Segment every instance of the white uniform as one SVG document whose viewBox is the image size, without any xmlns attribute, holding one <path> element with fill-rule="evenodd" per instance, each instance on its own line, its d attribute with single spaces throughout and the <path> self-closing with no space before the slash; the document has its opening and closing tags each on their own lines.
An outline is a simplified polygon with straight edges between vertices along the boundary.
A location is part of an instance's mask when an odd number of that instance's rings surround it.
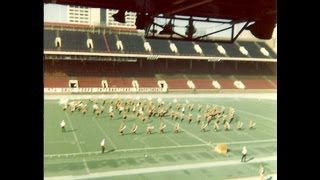
<svg viewBox="0 0 320 180">
<path fill-rule="evenodd" d="M 100 146 L 104 146 L 105 144 L 105 139 L 103 139 L 100 144 L 102 145 Z"/>
<path fill-rule="evenodd" d="M 65 125 L 65 123 L 63 119 L 62 122 L 61 121 L 60 125 L 62 129 Z"/>
<path fill-rule="evenodd" d="M 93 105 L 93 110 L 95 111 L 99 109 L 98 105 L 96 104 Z"/>
<path fill-rule="evenodd" d="M 241 162 L 246 162 L 246 158 L 247 152 L 246 146 L 244 146 L 242 150 L 242 155 Z"/>
<path fill-rule="evenodd" d="M 182 107 L 182 110 L 181 110 L 183 114 L 185 111 L 185 107 Z"/>
<path fill-rule="evenodd" d="M 109 109 L 109 113 L 113 112 L 113 106 L 110 106 Z"/>
<path fill-rule="evenodd" d="M 100 144 L 102 149 L 102 153 L 104 153 L 105 149 L 105 139 L 103 139 Z"/>
<path fill-rule="evenodd" d="M 246 147 L 243 147 L 242 154 L 247 154 L 247 150 Z"/>
<path fill-rule="evenodd" d="M 62 122 L 61 121 L 60 125 L 62 129 L 62 132 L 65 132 L 65 121 L 63 119 Z"/>
</svg>

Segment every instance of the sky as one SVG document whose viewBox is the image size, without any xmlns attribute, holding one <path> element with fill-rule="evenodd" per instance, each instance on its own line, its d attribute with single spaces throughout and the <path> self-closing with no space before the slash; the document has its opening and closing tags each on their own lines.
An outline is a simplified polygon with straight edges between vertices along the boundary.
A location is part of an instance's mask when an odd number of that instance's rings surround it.
<svg viewBox="0 0 320 180">
<path fill-rule="evenodd" d="M 54 4 L 45 4 L 44 7 L 44 21 L 47 22 L 67 22 L 67 6 Z"/>
</svg>

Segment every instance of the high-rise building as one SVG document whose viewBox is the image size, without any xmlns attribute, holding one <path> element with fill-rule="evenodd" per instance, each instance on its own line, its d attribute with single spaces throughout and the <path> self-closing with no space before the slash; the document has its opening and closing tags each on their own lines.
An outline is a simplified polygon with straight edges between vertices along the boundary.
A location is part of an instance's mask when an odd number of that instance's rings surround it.
<svg viewBox="0 0 320 180">
<path fill-rule="evenodd" d="M 105 26 L 130 27 L 135 28 L 135 25 L 136 13 L 132 12 L 126 12 L 125 16 L 126 22 L 127 23 L 120 23 L 114 20 L 115 19 L 111 16 L 115 14 L 116 14 L 118 10 L 108 9 L 92 8 L 81 6 L 77 6 L 69 5 L 68 7 L 67 14 L 67 18 L 69 23 L 84 24 L 96 25 Z"/>
<path fill-rule="evenodd" d="M 90 19 L 89 14 L 90 9 L 88 7 L 76 6 L 70 6 L 72 5 L 68 6 L 68 22 L 73 23 L 89 24 Z"/>
<path fill-rule="evenodd" d="M 120 23 L 114 20 L 115 19 L 111 16 L 118 12 L 118 10 L 111 9 L 107 9 L 106 12 L 107 17 L 106 18 L 106 24 L 107 26 L 111 26 L 116 27 L 114 26 L 121 27 L 129 27 L 135 28 L 136 13 L 134 12 L 126 12 L 125 15 L 125 22 L 127 23 Z"/>
</svg>

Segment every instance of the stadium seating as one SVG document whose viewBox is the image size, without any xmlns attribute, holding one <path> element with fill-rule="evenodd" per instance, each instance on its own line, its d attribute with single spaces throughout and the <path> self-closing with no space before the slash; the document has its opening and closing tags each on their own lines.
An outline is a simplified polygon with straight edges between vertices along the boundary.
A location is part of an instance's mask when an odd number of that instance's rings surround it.
<svg viewBox="0 0 320 180">
<path fill-rule="evenodd" d="M 89 52 L 90 50 L 86 44 L 87 38 L 92 38 L 94 47 L 92 52 L 100 52 L 105 51 L 113 53 L 149 54 L 158 55 L 171 55 L 198 56 L 203 55 L 211 57 L 213 56 L 224 57 L 233 57 L 272 58 L 276 59 L 277 57 L 270 47 L 263 42 L 243 41 L 237 41 L 234 43 L 222 43 L 196 42 L 201 50 L 203 54 L 199 54 L 194 48 L 194 42 L 186 41 L 180 41 L 174 40 L 170 41 L 166 40 L 144 39 L 142 34 L 135 33 L 127 34 L 116 32 L 109 30 L 105 34 L 99 33 L 59 30 L 44 29 L 44 50 L 68 51 L 85 52 Z M 55 48 L 55 37 L 61 37 L 62 45 L 60 49 Z M 265 48 L 270 53 L 269 57 L 265 56 L 260 52 L 260 48 Z M 177 48 L 178 53 L 172 52 L 169 46 L 173 42 Z M 146 51 L 144 45 L 145 41 L 149 43 L 151 47 L 151 52 Z M 225 50 L 226 54 L 222 54 L 217 50 L 218 46 L 222 46 Z M 241 46 L 250 53 L 248 55 L 244 55 L 239 49 Z M 121 41 L 123 48 L 119 49 L 117 45 L 117 41 Z"/>
<path fill-rule="evenodd" d="M 237 89 L 236 85 L 235 87 L 234 85 L 234 81 L 230 79 L 218 79 L 217 81 L 220 83 L 221 87 L 221 89 Z"/>
<path fill-rule="evenodd" d="M 218 44 L 223 46 L 224 49 L 226 49 L 226 52 L 229 57 L 249 57 L 245 55 L 240 52 L 239 47 L 236 43 L 218 43 Z"/>
<path fill-rule="evenodd" d="M 59 33 L 62 41 L 61 46 L 61 50 L 64 51 L 89 51 L 89 49 L 86 44 L 87 38 L 87 33 L 74 31 L 60 31 Z"/>
<path fill-rule="evenodd" d="M 79 83 L 79 87 L 85 88 L 88 87 L 102 87 L 101 84 L 102 78 L 98 77 L 77 77 L 77 79 Z"/>
<path fill-rule="evenodd" d="M 106 46 L 106 42 L 105 42 L 102 34 L 98 33 L 91 33 L 90 36 L 92 38 L 94 46 L 94 52 L 107 52 L 108 50 L 108 48 Z"/>
<path fill-rule="evenodd" d="M 242 46 L 246 47 L 247 51 L 248 49 L 249 55 L 253 58 L 267 58 L 267 57 L 263 55 L 260 51 L 260 48 L 256 43 L 247 41 L 238 41 L 238 44 Z"/>
<path fill-rule="evenodd" d="M 218 47 L 217 43 L 200 42 L 199 42 L 197 42 L 202 49 L 204 54 L 207 56 L 216 56 L 223 57 L 226 55 L 221 54 L 217 49 L 217 45 Z"/>
<path fill-rule="evenodd" d="M 270 53 L 270 57 L 276 59 L 277 59 L 277 55 L 276 54 L 266 43 L 262 42 L 257 42 L 257 43 L 259 46 L 264 48 Z"/>
<path fill-rule="evenodd" d="M 266 80 L 260 79 L 252 79 L 248 80 L 241 80 L 243 84 L 245 84 L 247 89 L 274 89 L 275 87 L 270 83 Z"/>
<path fill-rule="evenodd" d="M 55 41 L 56 35 L 57 34 L 56 31 L 48 30 L 44 30 L 44 42 L 43 46 L 45 50 L 52 50 L 56 49 L 55 45 Z"/>
<path fill-rule="evenodd" d="M 170 50 L 169 45 L 169 44 L 168 40 L 160 40 L 148 39 L 145 41 L 149 42 L 152 48 L 153 55 L 154 54 L 169 54 L 173 55 L 174 53 Z"/>
<path fill-rule="evenodd" d="M 213 80 L 220 85 L 221 89 L 240 89 L 235 86 L 235 81 L 241 82 L 246 89 L 277 89 L 276 70 L 276 63 L 272 62 L 244 61 L 215 61 L 201 60 L 194 57 L 215 57 L 258 58 L 277 58 L 277 56 L 266 43 L 262 42 L 244 41 L 237 41 L 234 43 L 221 43 L 197 42 L 170 40 L 166 40 L 144 39 L 143 35 L 133 32 L 127 33 L 115 32 L 111 30 L 104 32 L 97 32 L 73 31 L 57 29 L 44 29 L 44 51 L 51 51 L 91 52 L 108 53 L 135 54 L 149 54 L 155 58 L 146 59 L 138 58 L 134 61 L 129 61 L 113 59 L 107 60 L 66 60 L 58 59 L 54 60 L 44 59 L 44 88 L 65 88 L 69 87 L 69 79 L 78 80 L 80 88 L 102 88 L 101 80 L 107 80 L 109 88 L 133 88 L 132 82 L 136 80 L 136 84 L 141 88 L 159 88 L 158 80 L 165 80 L 170 91 L 179 90 L 190 90 L 194 84 L 196 90 L 214 90 L 218 88 L 213 85 Z M 157 55 L 191 56 L 194 58 L 186 59 L 157 59 Z M 177 48 L 178 52 L 174 53 L 170 48 L 170 43 L 174 43 Z M 56 45 L 57 37 L 61 37 L 61 47 L 57 49 Z M 88 39 L 92 39 L 93 48 L 89 49 L 87 45 Z M 152 51 L 146 51 L 145 42 L 149 43 Z M 219 46 L 226 50 L 226 55 L 219 52 Z M 261 48 L 268 52 L 269 56 L 262 55 Z M 196 52 L 194 45 L 199 45 L 197 49 L 201 49 L 202 53 Z M 248 50 L 248 56 L 242 53 Z M 119 49 L 119 43 L 123 46 Z"/>
<path fill-rule="evenodd" d="M 214 89 L 214 86 L 210 83 L 212 82 L 208 79 L 194 79 L 192 80 L 195 85 L 196 89 Z"/>
<path fill-rule="evenodd" d="M 117 38 L 115 34 L 108 32 L 110 33 L 106 33 L 105 35 L 106 41 L 108 45 L 110 52 L 115 53 L 119 53 L 122 51 L 118 49 L 116 43 L 117 45 Z"/>
<path fill-rule="evenodd" d="M 44 87 L 49 88 L 62 88 L 69 87 L 69 83 L 68 85 L 69 79 L 65 77 L 48 77 L 44 79 Z"/>
<path fill-rule="evenodd" d="M 129 53 L 136 53 L 140 54 L 142 53 L 149 54 L 144 48 L 144 42 L 142 38 L 142 36 L 134 35 L 122 34 L 118 34 L 119 39 L 123 42 L 124 42 L 124 52 Z"/>
<path fill-rule="evenodd" d="M 139 83 L 140 87 L 153 87 L 157 88 L 158 87 L 157 83 L 157 79 L 153 78 L 135 78 Z"/>
<path fill-rule="evenodd" d="M 169 90 L 170 89 L 190 89 L 187 84 L 187 80 L 183 79 L 165 79 L 166 83 L 167 82 Z"/>
<path fill-rule="evenodd" d="M 132 78 L 128 78 L 114 77 L 109 77 L 107 78 L 109 87 L 113 88 L 126 87 L 132 87 L 132 80 L 133 80 Z"/>
<path fill-rule="evenodd" d="M 195 51 L 194 46 L 192 42 L 178 41 L 170 41 L 175 44 L 178 50 L 180 55 L 188 55 L 197 56 L 200 54 Z"/>
</svg>

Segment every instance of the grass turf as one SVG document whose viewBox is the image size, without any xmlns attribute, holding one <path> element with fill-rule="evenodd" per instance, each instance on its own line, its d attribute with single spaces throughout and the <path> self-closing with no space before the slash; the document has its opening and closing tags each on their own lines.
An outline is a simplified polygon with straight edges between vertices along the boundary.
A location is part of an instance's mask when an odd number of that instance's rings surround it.
<svg viewBox="0 0 320 180">
<path fill-rule="evenodd" d="M 167 126 L 164 134 L 160 134 L 158 129 L 160 122 L 159 117 L 146 118 L 146 122 L 142 123 L 134 114 L 130 113 L 124 122 L 127 127 L 123 136 L 119 135 L 118 128 L 123 121 L 122 116 L 115 111 L 115 116 L 111 121 L 107 114 L 109 106 L 106 102 L 104 113 L 97 118 L 92 113 L 92 103 L 89 107 L 87 114 L 83 116 L 80 112 L 63 111 L 58 100 L 44 100 L 44 171 L 45 177 L 57 176 L 80 175 L 131 169 L 180 165 L 193 163 L 216 162 L 232 160 L 240 160 L 242 147 L 247 145 L 248 153 L 248 159 L 263 157 L 276 156 L 276 100 L 265 100 L 234 98 L 188 98 L 189 102 L 195 104 L 193 112 L 193 121 L 189 124 L 186 118 L 183 122 L 176 120 L 180 123 L 181 133 L 173 133 L 173 126 L 176 121 L 165 115 L 163 120 Z M 201 177 L 207 179 L 221 179 L 253 176 L 257 176 L 260 163 L 252 163 L 238 164 L 210 167 L 204 167 L 196 169 L 179 169 L 171 171 L 124 175 L 108 178 L 117 179 L 147 179 L 181 178 L 192 179 Z M 207 105 L 213 104 L 235 108 L 236 119 L 231 124 L 231 130 L 227 132 L 223 130 L 220 122 L 220 131 L 214 132 L 212 121 L 205 132 L 200 132 L 200 125 L 196 122 L 197 104 L 202 104 L 202 113 Z M 219 143 L 227 143 L 230 150 L 225 156 L 214 152 L 213 147 Z M 265 165 L 266 173 L 276 173 L 276 161 L 261 162 Z M 249 131 L 247 122 L 252 118 L 257 124 L 255 129 Z M 106 141 L 106 153 L 101 154 L 100 142 L 104 137 Z M 149 122 L 155 127 L 151 135 L 146 135 L 146 127 Z M 136 135 L 131 135 L 129 131 L 134 123 L 139 126 Z M 239 120 L 244 123 L 244 129 L 239 131 L 234 128 Z M 64 118 L 67 132 L 61 133 L 60 123 Z M 172 102 L 172 99 L 164 99 L 165 103 Z M 177 100 L 181 103 L 185 103 L 185 98 Z M 100 105 L 103 100 L 97 100 Z M 187 109 L 185 114 L 190 114 Z"/>
</svg>

